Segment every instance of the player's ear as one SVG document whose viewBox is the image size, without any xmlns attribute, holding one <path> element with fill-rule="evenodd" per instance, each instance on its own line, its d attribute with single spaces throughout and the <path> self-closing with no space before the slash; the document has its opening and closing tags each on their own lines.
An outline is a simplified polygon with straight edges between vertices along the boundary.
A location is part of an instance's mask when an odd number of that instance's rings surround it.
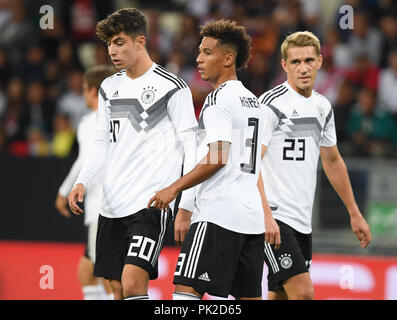
<svg viewBox="0 0 397 320">
<path fill-rule="evenodd" d="M 230 68 L 231 66 L 235 65 L 235 55 L 231 52 L 229 52 L 225 54 L 224 59 L 224 65 L 226 68 Z"/>
<path fill-rule="evenodd" d="M 145 48 L 146 44 L 146 37 L 142 35 L 140 35 L 135 38 L 135 42 L 139 50 L 140 49 Z"/>
<path fill-rule="evenodd" d="M 288 73 L 287 70 L 286 63 L 287 63 L 285 59 L 281 59 L 281 62 L 280 63 L 283 69 L 286 73 Z"/>
</svg>

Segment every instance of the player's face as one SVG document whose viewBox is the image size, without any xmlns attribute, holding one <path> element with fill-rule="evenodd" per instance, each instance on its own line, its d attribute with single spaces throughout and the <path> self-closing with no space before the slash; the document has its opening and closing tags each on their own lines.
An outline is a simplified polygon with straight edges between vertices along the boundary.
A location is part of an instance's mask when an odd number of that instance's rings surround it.
<svg viewBox="0 0 397 320">
<path fill-rule="evenodd" d="M 317 72 L 320 68 L 322 63 L 322 56 L 317 55 L 313 46 L 307 46 L 305 47 L 295 47 L 289 48 L 287 52 L 287 56 L 286 60 L 282 59 L 281 63 L 284 70 L 287 74 L 289 84 L 296 90 L 301 94 L 310 93 L 313 87 Z"/>
<path fill-rule="evenodd" d="M 113 36 L 109 41 L 107 45 L 109 54 L 113 63 L 117 69 L 129 69 L 133 68 L 136 63 L 139 50 L 142 48 L 142 41 L 143 36 L 139 36 L 134 38 L 122 32 L 121 33 Z"/>
<path fill-rule="evenodd" d="M 210 37 L 204 37 L 199 47 L 199 54 L 196 60 L 198 66 L 198 70 L 203 80 L 212 82 L 213 84 L 219 78 L 223 71 L 224 62 L 225 56 L 225 52 L 221 47 L 217 45 L 218 40 Z"/>
</svg>

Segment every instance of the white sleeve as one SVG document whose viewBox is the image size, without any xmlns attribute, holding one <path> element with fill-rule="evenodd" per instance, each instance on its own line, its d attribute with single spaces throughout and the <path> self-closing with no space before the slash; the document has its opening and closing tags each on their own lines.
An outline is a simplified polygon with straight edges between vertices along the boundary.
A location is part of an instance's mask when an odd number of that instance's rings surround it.
<svg viewBox="0 0 397 320">
<path fill-rule="evenodd" d="M 193 128 L 183 132 L 179 132 L 179 136 L 182 142 L 184 149 L 184 156 L 183 173 L 184 175 L 191 171 L 195 167 L 197 159 L 197 130 Z M 189 211 L 193 212 L 194 207 L 195 195 L 196 194 L 195 187 L 192 187 L 182 192 L 181 198 L 180 200 L 179 207 Z"/>
<path fill-rule="evenodd" d="M 83 166 L 77 179 L 75 184 L 79 183 L 83 184 L 86 188 L 89 183 L 104 166 L 106 162 L 109 143 L 109 116 L 107 112 L 107 108 L 105 102 L 106 97 L 101 88 L 100 88 L 98 96 L 98 107 L 96 123 L 96 127 L 94 139 L 92 145 L 88 151 L 85 157 Z"/>
<path fill-rule="evenodd" d="M 331 147 L 335 145 L 336 145 L 337 141 L 335 123 L 333 110 L 331 107 L 330 110 L 326 118 L 324 126 L 323 134 L 321 138 L 320 145 L 326 147 Z"/>
<path fill-rule="evenodd" d="M 206 133 L 206 139 L 208 144 L 213 143 L 219 141 L 232 142 L 232 135 L 233 117 L 232 113 L 231 106 L 227 107 L 228 106 L 220 105 L 213 105 L 206 108 L 203 114 L 203 120 Z"/>
<path fill-rule="evenodd" d="M 172 122 L 175 127 L 178 136 L 182 143 L 184 150 L 183 174 L 190 172 L 195 167 L 197 159 L 197 121 L 195 116 L 193 102 L 191 92 L 189 88 L 185 88 L 177 91 L 170 99 L 167 106 L 169 115 Z M 194 187 L 182 192 L 179 207 L 192 212 L 194 208 L 195 192 L 195 187 Z"/>
<path fill-rule="evenodd" d="M 178 132 L 189 129 L 193 128 L 197 128 L 197 121 L 195 115 L 193 101 L 191 92 L 188 87 L 179 90 L 174 93 L 168 102 L 167 109 L 169 116 L 177 131 Z"/>
<path fill-rule="evenodd" d="M 59 194 L 63 196 L 63 197 L 67 197 L 73 187 L 81 169 L 83 162 L 84 148 L 82 139 L 83 131 L 82 125 L 83 125 L 80 121 L 80 123 L 77 130 L 77 138 L 79 147 L 79 151 L 78 155 L 69 172 L 59 189 Z"/>
<path fill-rule="evenodd" d="M 278 126 L 279 120 L 278 116 L 275 113 L 269 106 L 262 105 L 262 109 L 264 114 L 264 122 L 262 134 L 262 145 L 268 146 L 270 142 L 271 138 L 276 127 Z"/>
</svg>

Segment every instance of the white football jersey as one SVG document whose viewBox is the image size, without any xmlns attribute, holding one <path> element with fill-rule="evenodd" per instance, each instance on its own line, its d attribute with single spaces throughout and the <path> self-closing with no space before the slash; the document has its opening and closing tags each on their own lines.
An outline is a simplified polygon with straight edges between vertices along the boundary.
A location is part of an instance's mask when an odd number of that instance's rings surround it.
<svg viewBox="0 0 397 320">
<path fill-rule="evenodd" d="M 61 186 L 59 192 L 62 196 L 67 197 L 67 196 L 73 187 L 83 164 L 86 155 L 93 142 L 96 128 L 96 111 L 91 111 L 90 113 L 82 117 L 77 129 L 77 139 L 79 147 L 79 153 L 68 174 Z M 84 201 L 84 224 L 87 225 L 98 219 L 102 199 L 103 179 L 103 171 L 101 170 L 90 182 L 87 187 L 89 190 L 86 195 Z"/>
<path fill-rule="evenodd" d="M 208 144 L 220 141 L 231 142 L 230 148 L 229 159 L 222 160 L 227 164 L 206 181 L 198 185 L 194 212 L 192 218 L 192 223 L 199 221 L 206 221 L 211 222 L 229 230 L 246 234 L 259 234 L 264 232 L 264 213 L 257 184 L 260 167 L 260 160 L 263 119 L 263 113 L 254 94 L 244 87 L 239 80 L 231 80 L 225 82 L 207 96 L 200 115 L 199 124 L 199 143 L 198 160 L 203 159 L 209 151 Z"/>
<path fill-rule="evenodd" d="M 336 145 L 336 135 L 333 112 L 330 102 L 323 96 L 313 90 L 312 95 L 307 98 L 295 91 L 287 81 L 260 96 L 258 100 L 264 107 L 267 123 L 263 144 L 267 146 L 267 152 L 262 160 L 262 174 L 266 196 L 273 213 L 273 217 L 280 220 L 300 232 L 307 234 L 312 232 L 311 222 L 317 175 L 317 168 L 321 146 L 330 147 Z"/>
<path fill-rule="evenodd" d="M 180 138 L 185 133 L 190 131 L 195 138 L 197 127 L 197 121 L 195 117 L 191 91 L 183 80 L 167 71 L 153 62 L 152 67 L 144 74 L 136 79 L 132 79 L 126 75 L 125 69 L 107 78 L 103 81 L 99 90 L 99 98 L 97 118 L 96 149 L 90 155 L 90 160 L 85 163 L 77 181 L 84 184 L 90 181 L 101 165 L 105 164 L 105 175 L 101 215 L 111 218 L 122 217 L 133 214 L 145 208 L 150 198 L 158 191 L 168 186 L 180 177 L 182 173 L 182 164 L 186 163 L 186 157 L 193 157 L 190 169 L 194 166 L 196 149 L 196 143 L 193 146 L 189 156 Z M 180 207 L 193 211 L 194 201 L 194 189 L 190 189 L 182 193 Z M 183 171 L 190 171 L 186 164 Z M 104 154 L 108 158 L 100 159 Z M 170 203 L 172 209 L 174 203 Z"/>
</svg>

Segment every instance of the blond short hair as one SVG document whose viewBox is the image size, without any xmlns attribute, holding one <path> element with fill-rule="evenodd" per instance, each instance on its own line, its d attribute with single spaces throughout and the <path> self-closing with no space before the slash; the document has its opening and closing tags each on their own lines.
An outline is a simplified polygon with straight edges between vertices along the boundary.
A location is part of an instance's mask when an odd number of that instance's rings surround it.
<svg viewBox="0 0 397 320">
<path fill-rule="evenodd" d="M 287 58 L 287 52 L 289 48 L 296 47 L 300 47 L 313 46 L 317 55 L 320 56 L 321 48 L 319 39 L 311 32 L 307 31 L 300 31 L 298 32 L 293 33 L 286 37 L 281 46 L 281 58 L 284 60 L 288 59 Z"/>
</svg>

